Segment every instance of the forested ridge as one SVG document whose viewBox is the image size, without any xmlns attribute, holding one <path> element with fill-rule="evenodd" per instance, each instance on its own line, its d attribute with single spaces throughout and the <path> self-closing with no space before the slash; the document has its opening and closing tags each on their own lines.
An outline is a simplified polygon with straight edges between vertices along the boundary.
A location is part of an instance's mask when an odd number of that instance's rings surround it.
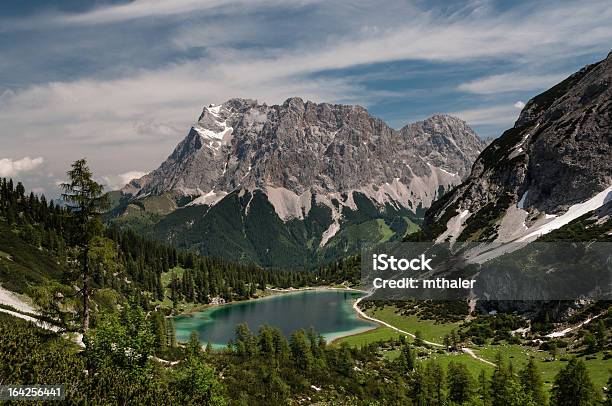
<svg viewBox="0 0 612 406">
<path fill-rule="evenodd" d="M 170 305 L 179 302 L 206 304 L 216 297 L 226 301 L 241 300 L 256 296 L 268 287 L 287 288 L 356 281 L 359 263 L 355 260 L 342 260 L 314 272 L 294 270 L 265 270 L 253 265 L 235 263 L 183 251 L 162 243 L 142 237 L 130 230 L 124 230 L 114 227 L 103 227 L 98 235 L 92 239 L 90 255 L 93 285 L 97 292 L 116 292 L 124 299 L 133 296 L 138 297 L 141 305 L 146 308 L 163 303 L 166 293 L 170 300 Z M 45 290 L 69 296 L 74 293 L 69 286 L 73 279 L 78 258 L 78 244 L 79 234 L 70 220 L 71 214 L 67 208 L 34 193 L 27 193 L 23 185 L 4 178 L 0 180 L 0 251 L 7 251 L 0 259 L 0 281 L 5 288 L 45 299 Z M 167 275 L 168 280 L 165 287 L 162 281 L 162 275 Z"/>
</svg>

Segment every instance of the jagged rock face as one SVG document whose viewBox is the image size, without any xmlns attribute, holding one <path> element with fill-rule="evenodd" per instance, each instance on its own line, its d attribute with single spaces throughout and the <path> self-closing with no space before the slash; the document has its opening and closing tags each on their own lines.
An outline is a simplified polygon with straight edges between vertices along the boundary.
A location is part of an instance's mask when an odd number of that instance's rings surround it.
<svg viewBox="0 0 612 406">
<path fill-rule="evenodd" d="M 534 224 L 540 225 L 556 216 L 561 216 L 572 206 L 576 207 L 592 200 L 584 209 L 607 200 L 606 192 L 612 185 L 612 52 L 605 60 L 586 67 L 547 91 L 533 98 L 527 103 L 514 126 L 489 145 L 475 162 L 471 173 L 464 183 L 447 196 L 427 213 L 425 223 L 430 226 L 444 222 L 448 227 L 454 227 L 452 238 L 492 240 L 500 238 L 510 240 L 531 229 Z M 438 235 L 442 228 L 436 226 Z M 445 238 L 451 236 L 443 233 Z"/>
<path fill-rule="evenodd" d="M 303 216 L 312 195 L 330 204 L 331 198 L 344 194 L 343 203 L 351 206 L 351 193 L 359 191 L 380 204 L 392 202 L 415 211 L 418 206 L 428 207 L 437 196 L 440 186 L 447 190 L 458 183 L 484 145 L 466 123 L 458 119 L 439 115 L 397 132 L 359 106 L 318 104 L 292 97 L 282 105 L 266 106 L 253 100 L 233 99 L 221 105 L 206 107 L 196 124 L 167 160 L 156 170 L 142 178 L 131 182 L 123 191 L 140 196 L 170 192 L 201 197 L 197 203 L 212 204 L 235 189 L 264 190 L 283 219 Z M 296 209 L 286 213 L 276 203 Z"/>
<path fill-rule="evenodd" d="M 462 121 L 445 116 L 439 116 L 400 131 L 394 130 L 359 106 L 318 104 L 293 98 L 280 105 L 266 106 L 253 100 L 233 99 L 219 105 L 207 106 L 186 137 L 160 167 L 147 175 L 126 185 L 121 205 L 113 210 L 114 221 L 133 227 L 148 235 L 203 254 L 256 263 L 266 266 L 307 266 L 350 254 L 367 244 L 398 239 L 416 230 L 424 209 L 445 191 L 460 183 L 482 144 L 471 129 Z"/>
<path fill-rule="evenodd" d="M 456 170 L 461 178 L 465 178 L 470 173 L 472 164 L 481 152 L 486 147 L 487 143 L 479 138 L 477 134 L 462 120 L 448 115 L 434 115 L 428 119 L 410 124 L 400 130 L 404 137 L 411 140 L 418 155 L 434 165 L 450 172 Z"/>
</svg>

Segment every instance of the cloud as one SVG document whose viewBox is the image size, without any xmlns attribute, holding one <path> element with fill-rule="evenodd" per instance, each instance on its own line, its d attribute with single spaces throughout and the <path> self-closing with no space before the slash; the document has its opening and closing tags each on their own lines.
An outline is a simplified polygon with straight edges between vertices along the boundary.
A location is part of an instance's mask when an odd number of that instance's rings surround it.
<svg viewBox="0 0 612 406">
<path fill-rule="evenodd" d="M 37 168 L 43 164 L 44 160 L 42 157 L 35 158 L 33 159 L 29 157 L 24 157 L 24 158 L 16 160 L 9 158 L 0 159 L 0 177 L 14 177 L 24 172 L 28 172 L 33 170 Z"/>
<path fill-rule="evenodd" d="M 519 100 L 520 101 L 516 101 L 513 105 L 515 108 L 519 109 L 523 109 L 525 107 L 525 103 L 524 102 Z"/>
<path fill-rule="evenodd" d="M 461 90 L 477 96 L 532 89 L 554 79 L 548 72 L 552 63 L 608 48 L 612 32 L 612 10 L 606 1 L 593 0 L 589 5 L 566 3 L 554 7 L 538 3 L 530 6 L 527 13 L 521 8 L 499 13 L 485 3 L 476 2 L 455 12 L 418 9 L 422 2 L 389 1 L 383 8 L 376 2 L 342 2 L 262 0 L 152 1 L 138 0 L 127 4 L 97 8 L 83 14 L 55 14 L 54 32 L 70 27 L 64 37 L 55 37 L 52 54 L 44 57 L 58 62 L 50 66 L 59 72 L 66 61 L 78 67 L 82 58 L 97 62 L 90 72 L 79 72 L 80 78 L 38 82 L 2 93 L 0 97 L 0 116 L 3 151 L 7 156 L 23 156 L 25 144 L 29 154 L 42 155 L 56 173 L 63 173 L 72 161 L 87 156 L 94 172 L 103 174 L 127 172 L 134 168 L 153 169 L 165 158 L 197 117 L 203 105 L 222 102 L 232 97 L 257 98 L 260 102 L 277 103 L 296 95 L 310 100 L 371 105 L 401 93 L 392 88 L 376 89 L 366 86 L 358 74 L 345 75 L 347 69 L 372 65 L 370 72 L 377 71 L 380 64 L 396 61 L 427 61 L 427 67 L 454 64 L 458 66 L 480 66 L 484 60 L 507 64 L 510 71 L 527 65 L 531 68 L 500 75 L 489 75 L 460 85 Z M 515 95 L 509 100 L 494 100 L 470 99 L 470 108 L 456 113 L 471 124 L 510 125 L 518 113 L 511 102 L 524 95 Z M 266 13 L 292 17 L 286 11 L 304 5 L 309 12 L 294 18 L 290 32 L 279 40 L 279 27 L 266 17 L 252 18 L 246 31 L 237 17 L 267 6 Z M 163 26 L 156 38 L 144 37 L 158 59 L 125 66 L 113 47 L 121 47 L 121 54 L 133 59 L 143 42 L 131 43 L 145 25 L 150 31 L 157 23 Z M 101 24 L 128 22 L 117 26 L 117 34 L 125 37 L 125 49 L 106 35 L 95 35 Z M 183 20 L 197 26 L 213 21 L 212 28 L 193 30 Z M 258 45 L 247 47 L 233 42 L 245 38 Z M 173 25 L 174 18 L 149 18 L 180 15 L 181 22 Z M 46 27 L 31 23 L 31 24 L 44 35 Z M 556 21 L 544 30 L 541 21 Z M 171 54 L 166 47 L 172 47 L 178 54 Z M 488 107 L 478 109 L 478 100 Z M 14 54 L 24 54 L 20 46 Z M 450 89 L 456 93 L 456 82 Z"/>
<path fill-rule="evenodd" d="M 217 10 L 226 11 L 230 8 L 233 13 L 247 11 L 264 7 L 297 7 L 317 1 L 313 0 L 136 0 L 125 4 L 106 6 L 97 8 L 85 13 L 61 15 L 57 22 L 65 24 L 99 24 L 114 23 L 141 18 L 164 17 L 182 14 L 190 14 L 198 12 L 211 12 Z"/>
<path fill-rule="evenodd" d="M 511 73 L 493 75 L 468 82 L 460 84 L 457 89 L 465 92 L 479 94 L 495 94 L 507 92 L 526 91 L 539 90 L 546 89 L 566 78 L 570 74 L 555 74 L 527 75 L 521 72 L 513 72 Z"/>
<path fill-rule="evenodd" d="M 147 172 L 141 171 L 131 171 L 117 175 L 111 175 L 102 177 L 102 182 L 104 185 L 106 191 L 111 191 L 120 189 L 128 183 L 133 179 L 137 179 L 147 174 Z"/>
<path fill-rule="evenodd" d="M 495 125 L 499 126 L 510 127 L 518 117 L 518 113 L 515 106 L 510 106 L 503 104 L 505 105 L 497 105 L 490 107 L 469 109 L 450 113 L 449 114 L 459 117 L 471 125 Z"/>
</svg>

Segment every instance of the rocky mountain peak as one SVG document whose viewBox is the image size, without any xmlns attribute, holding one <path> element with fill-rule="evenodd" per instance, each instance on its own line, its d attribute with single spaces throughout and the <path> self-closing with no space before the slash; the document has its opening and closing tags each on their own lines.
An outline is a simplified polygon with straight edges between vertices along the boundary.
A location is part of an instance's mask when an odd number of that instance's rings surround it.
<svg viewBox="0 0 612 406">
<path fill-rule="evenodd" d="M 453 116 L 441 114 L 437 114 L 424 120 L 409 124 L 399 131 L 412 142 L 417 153 L 426 159 L 434 165 L 448 171 L 456 171 L 461 178 L 466 177 L 470 172 L 472 164 L 480 153 L 487 145 L 469 126 L 465 121 Z"/>
<path fill-rule="evenodd" d="M 370 115 L 365 108 L 358 106 L 310 102 L 294 96 L 280 105 L 266 105 L 250 99 L 231 99 L 222 104 L 205 106 L 197 122 L 171 155 L 159 168 L 142 178 L 131 182 L 124 190 L 138 196 L 157 195 L 170 192 L 179 196 L 206 197 L 197 201 L 212 204 L 237 189 L 262 190 L 269 195 L 278 191 L 295 206 L 294 215 L 298 216 L 307 194 L 331 205 L 332 196 L 344 195 L 348 205 L 352 193 L 359 192 L 381 205 L 391 202 L 414 211 L 419 207 L 428 207 L 440 192 L 459 183 L 484 144 L 466 123 L 453 117 L 438 115 L 397 132 L 381 120 Z"/>
<path fill-rule="evenodd" d="M 414 231 L 425 209 L 437 198 L 460 182 L 482 145 L 473 131 L 462 121 L 442 115 L 426 120 L 413 130 L 397 131 L 359 106 L 313 102 L 294 97 L 279 105 L 266 105 L 247 99 L 231 99 L 219 105 L 208 105 L 185 137 L 160 167 L 125 187 L 128 208 L 146 211 L 147 201 L 158 208 L 161 200 L 167 211 L 161 220 L 155 213 L 150 221 L 151 232 L 163 239 L 204 253 L 232 257 L 247 257 L 258 263 L 270 265 L 309 263 L 319 255 L 332 257 L 359 249 L 365 241 L 378 242 L 401 237 L 410 230 Z M 288 248 L 299 255 L 289 258 L 283 254 Z M 227 247 L 241 246 L 228 252 Z"/>
<path fill-rule="evenodd" d="M 447 226 L 442 238 L 512 240 L 525 235 L 536 235 L 534 230 L 541 228 L 547 232 L 571 219 L 564 217 L 570 211 L 574 216 L 609 199 L 608 191 L 612 191 L 612 55 L 603 61 L 587 66 L 553 87 L 530 100 L 521 113 L 514 127 L 506 131 L 479 155 L 467 180 L 450 195 L 441 200 L 427 215 L 426 224 L 437 224 L 437 229 L 442 230 Z"/>
</svg>

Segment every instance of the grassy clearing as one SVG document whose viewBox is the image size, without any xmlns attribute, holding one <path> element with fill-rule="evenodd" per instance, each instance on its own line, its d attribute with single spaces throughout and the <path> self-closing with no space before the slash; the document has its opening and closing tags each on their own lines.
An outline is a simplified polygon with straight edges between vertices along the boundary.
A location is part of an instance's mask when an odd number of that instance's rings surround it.
<svg viewBox="0 0 612 406">
<path fill-rule="evenodd" d="M 503 357 L 512 362 L 516 370 L 521 369 L 532 356 L 541 372 L 543 381 L 550 388 L 558 371 L 566 365 L 568 361 L 561 361 L 560 358 L 569 359 L 572 355 L 567 355 L 560 349 L 556 360 L 552 360 L 551 354 L 526 346 L 506 344 L 500 344 L 474 348 L 475 354 L 494 363 L 497 352 L 501 351 Z M 444 335 L 459 327 L 460 323 L 437 324 L 431 320 L 420 320 L 415 316 L 403 316 L 396 313 L 394 307 L 388 306 L 381 309 L 367 309 L 366 314 L 388 323 L 407 332 L 414 333 L 419 329 L 425 340 L 442 343 Z M 338 340 L 334 343 L 346 342 L 352 346 L 359 347 L 369 343 L 397 338 L 400 334 L 387 327 L 380 327 L 373 330 Z M 602 353 L 597 353 L 593 359 L 580 358 L 584 360 L 592 380 L 598 388 L 603 388 L 609 379 L 612 363 L 610 359 L 604 361 Z M 463 362 L 476 378 L 483 368 L 490 373 L 493 367 L 475 359 L 464 353 L 450 353 L 440 354 L 436 352 L 432 352 L 429 358 L 435 359 L 445 366 L 452 360 Z M 394 350 L 384 352 L 384 356 L 389 359 L 395 359 L 398 355 L 398 351 Z"/>
<path fill-rule="evenodd" d="M 390 238 L 394 236 L 394 231 L 390 229 L 383 219 L 377 219 L 376 221 L 378 225 L 381 236 L 380 242 L 387 242 Z"/>
<path fill-rule="evenodd" d="M 420 230 L 420 226 L 415 223 L 408 217 L 403 217 L 407 224 L 407 229 L 404 236 L 414 233 Z"/>
<path fill-rule="evenodd" d="M 458 362 L 463 364 L 467 367 L 474 379 L 476 379 L 483 368 L 489 376 L 492 374 L 494 367 L 473 358 L 469 355 L 462 352 L 449 352 L 439 353 L 436 351 L 431 351 L 429 355 L 425 357 L 419 358 L 420 361 L 425 362 L 430 359 L 432 359 L 436 361 L 446 369 L 448 369 L 448 364 L 451 362 Z M 399 356 L 400 352 L 399 350 L 390 350 L 382 352 L 386 359 L 393 360 Z"/>
<path fill-rule="evenodd" d="M 179 266 L 173 268 L 168 272 L 162 273 L 161 276 L 161 282 L 163 287 L 166 288 L 169 286 L 172 279 L 172 275 L 174 274 L 179 279 L 181 278 L 184 272 L 183 268 Z"/>
<path fill-rule="evenodd" d="M 353 347 L 360 347 L 374 342 L 391 340 L 392 339 L 399 339 L 400 333 L 390 328 L 386 327 L 378 327 L 378 328 L 361 333 L 350 336 L 342 337 L 332 343 L 335 345 L 339 345 L 343 343 L 346 343 Z"/>
<path fill-rule="evenodd" d="M 475 380 L 483 369 L 484 369 L 489 376 L 493 371 L 494 367 L 490 365 L 473 358 L 469 355 L 464 353 L 454 352 L 456 353 L 447 353 L 441 354 L 437 353 L 433 353 L 430 358 L 437 361 L 446 368 L 451 361 L 463 363 L 468 369 Z"/>
<path fill-rule="evenodd" d="M 414 334 L 416 331 L 420 331 L 423 339 L 441 344 L 445 335 L 450 333 L 453 329 L 457 329 L 461 323 L 449 323 L 441 324 L 431 320 L 422 320 L 415 316 L 406 316 L 396 313 L 396 308 L 391 306 L 385 306 L 384 308 L 368 309 L 366 312 L 369 316 L 374 317 L 391 325 L 400 329 Z"/>
<path fill-rule="evenodd" d="M 560 358 L 569 359 L 573 354 L 566 355 L 561 350 L 556 360 L 552 360 L 551 355 L 547 352 L 538 350 L 528 347 L 518 345 L 502 344 L 486 346 L 474 350 L 478 355 L 487 360 L 494 361 L 498 351 L 501 351 L 503 357 L 512 362 L 516 369 L 521 369 L 528 361 L 532 356 L 542 374 L 542 378 L 547 386 L 551 387 L 557 372 L 567 364 L 567 361 L 561 361 Z M 592 360 L 587 360 L 586 357 L 580 357 L 585 363 L 589 372 L 590 377 L 597 387 L 601 388 L 605 386 L 610 375 L 610 369 L 612 369 L 612 360 L 603 360 L 603 353 L 594 354 L 596 358 Z"/>
</svg>

